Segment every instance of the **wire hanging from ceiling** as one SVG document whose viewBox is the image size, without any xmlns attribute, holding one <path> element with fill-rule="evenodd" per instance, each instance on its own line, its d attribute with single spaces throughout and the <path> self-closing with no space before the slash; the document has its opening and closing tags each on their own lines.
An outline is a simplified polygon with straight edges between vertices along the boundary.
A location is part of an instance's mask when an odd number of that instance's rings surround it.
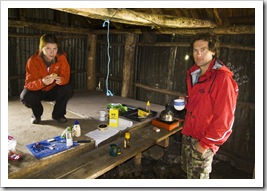
<svg viewBox="0 0 267 191">
<path fill-rule="evenodd" d="M 103 22 L 102 27 L 105 27 L 107 23 L 107 53 L 108 59 L 107 68 L 106 83 L 106 95 L 109 96 L 113 96 L 113 93 L 109 90 L 108 86 L 109 88 L 108 84 L 110 69 L 110 42 L 109 35 L 110 25 L 110 21 L 111 20 L 107 19 Z M 112 15 L 111 19 L 116 15 L 118 11 L 120 11 L 120 9 L 117 9 L 113 15 Z"/>
<path fill-rule="evenodd" d="M 104 21 L 102 26 L 105 27 L 107 23 L 107 54 L 108 58 L 107 69 L 106 84 L 106 95 L 109 96 L 113 96 L 113 93 L 109 90 L 108 85 L 109 76 L 110 68 L 110 44 L 109 35 L 110 21 L 108 20 L 106 20 Z"/>
</svg>

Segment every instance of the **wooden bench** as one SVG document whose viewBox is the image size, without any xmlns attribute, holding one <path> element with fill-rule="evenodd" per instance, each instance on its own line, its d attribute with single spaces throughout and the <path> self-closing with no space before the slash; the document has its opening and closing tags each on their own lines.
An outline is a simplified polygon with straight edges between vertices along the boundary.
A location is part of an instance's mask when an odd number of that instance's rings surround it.
<svg viewBox="0 0 267 191">
<path fill-rule="evenodd" d="M 166 147 L 168 146 L 168 140 L 170 136 L 177 132 L 181 130 L 181 126 L 171 131 L 163 129 L 159 132 L 155 132 L 153 129 L 153 125 L 150 123 L 144 126 L 134 128 L 129 130 L 131 134 L 131 146 L 127 149 L 123 149 L 123 144 L 124 132 L 122 132 L 118 135 L 116 139 L 110 140 L 100 146 L 99 147 L 89 151 L 84 150 L 83 154 L 80 152 L 74 155 L 65 155 L 68 156 L 58 162 L 48 166 L 48 167 L 43 166 L 41 170 L 30 171 L 19 176 L 20 178 L 35 179 L 93 179 L 98 177 L 102 175 L 117 166 L 134 157 L 135 165 L 141 165 L 142 152 L 153 146 L 157 144 Z M 109 146 L 112 142 L 118 144 L 121 149 L 121 154 L 115 157 L 109 156 Z M 12 178 L 16 178 L 16 174 L 15 176 L 14 173 Z"/>
</svg>

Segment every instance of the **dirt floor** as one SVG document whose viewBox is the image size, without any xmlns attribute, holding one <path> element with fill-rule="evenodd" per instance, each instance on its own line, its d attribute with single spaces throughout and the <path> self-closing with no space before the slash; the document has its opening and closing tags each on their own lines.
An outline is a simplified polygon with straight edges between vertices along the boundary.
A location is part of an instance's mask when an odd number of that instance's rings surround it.
<svg viewBox="0 0 267 191">
<path fill-rule="evenodd" d="M 66 124 L 59 124 L 51 119 L 51 115 L 53 107 L 52 103 L 44 103 L 44 113 L 41 124 L 34 125 L 30 123 L 31 110 L 27 108 L 22 104 L 20 103 L 18 98 L 9 98 L 8 105 L 8 133 L 16 138 L 17 142 L 17 148 L 25 155 L 31 155 L 24 145 L 48 138 L 48 135 L 59 135 L 69 125 L 73 124 L 76 119 L 80 120 L 82 126 L 87 124 L 86 118 L 91 116 L 98 118 L 98 112 L 101 108 L 94 111 L 89 108 L 85 108 L 84 105 L 91 103 L 98 104 L 93 100 L 88 100 L 83 94 L 79 94 L 71 100 L 68 107 L 73 107 L 76 112 L 70 112 L 68 111 L 66 116 L 70 121 Z M 154 146 L 143 153 L 142 158 L 142 165 L 138 167 L 135 166 L 132 159 L 122 164 L 105 174 L 99 177 L 99 179 L 123 179 L 121 178 L 130 179 L 184 179 L 185 177 L 181 171 L 180 166 L 180 149 L 181 143 L 179 134 L 176 134 L 170 137 L 170 143 L 169 147 L 165 148 L 158 146 Z M 211 174 L 211 179 L 251 179 L 252 175 L 237 169 L 228 162 L 221 159 L 215 156 L 213 164 L 213 170 Z M 159 112 L 165 107 L 159 107 Z"/>
</svg>

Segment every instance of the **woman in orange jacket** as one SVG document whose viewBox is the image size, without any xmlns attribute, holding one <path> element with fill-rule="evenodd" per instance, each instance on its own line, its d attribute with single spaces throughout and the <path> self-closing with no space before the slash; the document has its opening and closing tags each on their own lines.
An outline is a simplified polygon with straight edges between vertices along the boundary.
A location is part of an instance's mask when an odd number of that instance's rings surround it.
<svg viewBox="0 0 267 191">
<path fill-rule="evenodd" d="M 73 88 L 69 85 L 70 75 L 70 67 L 64 52 L 58 51 L 58 40 L 54 35 L 50 34 L 44 34 L 40 39 L 39 47 L 39 51 L 30 57 L 26 65 L 26 76 L 24 88 L 20 96 L 21 101 L 26 107 L 31 108 L 33 113 L 31 117 L 31 123 L 36 124 L 41 123 L 41 117 L 43 113 L 43 107 L 40 101 L 55 101 L 54 108 L 52 114 L 52 118 L 60 123 L 64 123 L 68 121 L 65 116 L 66 112 L 66 108 L 68 100 L 72 97 L 73 93 Z"/>
</svg>

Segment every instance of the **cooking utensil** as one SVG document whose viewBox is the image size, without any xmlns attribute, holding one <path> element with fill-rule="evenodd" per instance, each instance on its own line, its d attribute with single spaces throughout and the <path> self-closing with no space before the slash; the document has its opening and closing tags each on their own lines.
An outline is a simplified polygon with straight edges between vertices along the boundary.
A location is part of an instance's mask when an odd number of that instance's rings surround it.
<svg viewBox="0 0 267 191">
<path fill-rule="evenodd" d="M 92 141 L 90 140 L 77 140 L 79 141 L 74 141 L 72 142 L 83 143 L 90 143 Z"/>
<path fill-rule="evenodd" d="M 163 110 L 160 114 L 160 120 L 164 121 L 165 122 L 173 122 L 174 120 L 174 113 L 170 110 L 169 105 L 170 104 L 166 104 L 165 109 L 166 110 Z"/>
<path fill-rule="evenodd" d="M 92 141 L 90 140 L 80 140 L 76 141 L 73 141 L 73 143 L 89 143 Z M 59 140 L 61 141 L 57 141 L 60 143 L 66 143 L 66 140 Z"/>
</svg>

